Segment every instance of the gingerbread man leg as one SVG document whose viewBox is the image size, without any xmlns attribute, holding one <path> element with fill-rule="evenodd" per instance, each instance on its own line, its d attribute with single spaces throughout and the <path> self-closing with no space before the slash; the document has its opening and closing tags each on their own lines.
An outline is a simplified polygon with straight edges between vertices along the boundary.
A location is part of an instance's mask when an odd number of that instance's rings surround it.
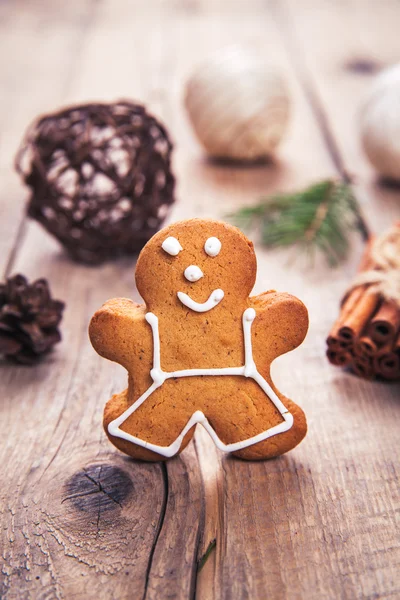
<svg viewBox="0 0 400 600">
<path fill-rule="evenodd" d="M 209 403 L 204 408 L 205 413 L 215 431 L 224 444 L 228 445 L 251 438 L 271 428 L 283 421 L 282 417 L 274 405 L 265 395 L 255 382 L 242 379 L 239 385 L 233 381 L 226 381 L 227 394 L 216 404 Z M 293 417 L 293 424 L 289 430 L 232 453 L 234 455 L 247 460 L 261 460 L 275 457 L 294 448 L 306 435 L 307 427 L 305 415 L 300 407 L 285 397 L 281 396 L 282 401 Z M 235 411 L 232 411 L 232 401 L 234 397 Z"/>
<path fill-rule="evenodd" d="M 301 408 L 289 399 L 283 397 L 282 400 L 294 419 L 292 427 L 287 431 L 271 437 L 263 441 L 233 453 L 232 454 L 240 458 L 247 460 L 259 460 L 271 458 L 278 456 L 292 449 L 300 443 L 306 434 L 307 428 L 306 418 L 304 413 Z"/>
<path fill-rule="evenodd" d="M 131 414 L 121 426 L 121 429 L 140 439 L 166 448 L 175 441 L 189 420 L 194 410 L 190 404 L 185 408 L 174 403 L 174 391 L 172 382 L 165 382 L 163 389 L 156 390 L 135 412 Z M 128 389 L 113 396 L 107 403 L 105 407 L 103 423 L 105 431 L 111 442 L 122 451 L 135 459 L 149 461 L 167 460 L 167 456 L 154 452 L 134 443 L 110 434 L 108 428 L 109 424 L 125 412 L 132 404 L 128 398 Z M 183 438 L 178 454 L 185 448 L 193 436 L 196 427 L 192 427 Z"/>
</svg>

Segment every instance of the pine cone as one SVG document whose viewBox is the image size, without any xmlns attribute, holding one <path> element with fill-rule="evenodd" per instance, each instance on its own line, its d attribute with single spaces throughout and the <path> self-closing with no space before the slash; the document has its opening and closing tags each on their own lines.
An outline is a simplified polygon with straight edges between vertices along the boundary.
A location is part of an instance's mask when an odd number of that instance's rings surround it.
<svg viewBox="0 0 400 600">
<path fill-rule="evenodd" d="M 0 284 L 0 354 L 23 364 L 34 364 L 42 354 L 47 353 L 61 338 L 58 326 L 62 318 L 62 313 L 65 305 L 62 301 L 52 299 L 47 281 L 43 279 L 39 279 L 30 284 L 24 276 L 16 275 L 6 280 L 6 284 Z"/>
<path fill-rule="evenodd" d="M 39 119 L 29 128 L 16 159 L 16 168 L 31 190 L 28 214 L 39 222 L 62 243 L 72 258 L 81 262 L 96 264 L 119 255 L 137 253 L 159 228 L 167 214 L 169 206 L 174 202 L 174 177 L 171 171 L 171 159 L 172 145 L 166 130 L 143 106 L 126 101 L 113 103 L 74 106 Z"/>
</svg>

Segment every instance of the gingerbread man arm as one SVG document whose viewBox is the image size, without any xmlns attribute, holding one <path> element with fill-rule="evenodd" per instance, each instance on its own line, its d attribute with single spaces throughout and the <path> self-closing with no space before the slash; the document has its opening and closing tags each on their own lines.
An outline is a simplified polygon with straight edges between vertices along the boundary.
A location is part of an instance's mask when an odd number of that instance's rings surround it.
<svg viewBox="0 0 400 600">
<path fill-rule="evenodd" d="M 255 356 L 260 357 L 262 363 L 269 364 L 277 357 L 294 349 L 300 345 L 305 338 L 308 328 L 308 313 L 306 308 L 300 300 L 290 294 L 271 291 L 250 298 L 250 306 L 256 310 L 256 317 L 253 327 L 253 347 Z"/>
<path fill-rule="evenodd" d="M 123 298 L 117 298 L 108 301 L 95 313 L 91 320 L 89 327 L 89 336 L 94 349 L 102 356 L 110 360 L 120 364 L 129 370 L 131 365 L 132 347 L 140 341 L 141 331 L 145 322 L 144 316 L 146 312 L 145 305 L 140 305 L 129 299 Z"/>
</svg>

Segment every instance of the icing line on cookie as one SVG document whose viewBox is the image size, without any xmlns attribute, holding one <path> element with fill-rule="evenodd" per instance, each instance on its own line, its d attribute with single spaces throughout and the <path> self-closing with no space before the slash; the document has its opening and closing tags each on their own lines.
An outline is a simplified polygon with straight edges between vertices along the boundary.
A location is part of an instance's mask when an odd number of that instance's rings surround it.
<svg viewBox="0 0 400 600">
<path fill-rule="evenodd" d="M 245 365 L 238 367 L 233 367 L 206 369 L 191 369 L 168 372 L 161 370 L 160 340 L 157 316 L 150 312 L 145 317 L 152 329 L 153 339 L 153 367 L 150 373 L 153 383 L 144 394 L 116 419 L 108 424 L 108 430 L 111 435 L 121 438 L 166 457 L 173 457 L 179 450 L 185 435 L 195 424 L 201 424 L 207 431 L 217 447 L 224 452 L 234 452 L 252 445 L 290 429 L 293 424 L 293 417 L 266 380 L 258 371 L 253 358 L 251 335 L 251 327 L 256 315 L 254 308 L 249 308 L 244 311 L 242 320 L 245 351 Z M 284 420 L 280 423 L 248 439 L 229 444 L 224 444 L 217 435 L 202 411 L 195 411 L 175 441 L 168 446 L 160 446 L 136 437 L 120 429 L 121 425 L 141 406 L 146 399 L 168 379 L 196 376 L 226 376 L 234 375 L 247 377 L 253 379 L 265 393 L 278 410 Z"/>
<path fill-rule="evenodd" d="M 207 301 L 203 303 L 199 303 L 193 300 L 190 296 L 183 292 L 177 292 L 177 296 L 183 305 L 192 310 L 198 312 L 206 312 L 210 310 L 219 304 L 224 297 L 224 291 L 221 289 L 215 289 L 210 295 Z"/>
</svg>

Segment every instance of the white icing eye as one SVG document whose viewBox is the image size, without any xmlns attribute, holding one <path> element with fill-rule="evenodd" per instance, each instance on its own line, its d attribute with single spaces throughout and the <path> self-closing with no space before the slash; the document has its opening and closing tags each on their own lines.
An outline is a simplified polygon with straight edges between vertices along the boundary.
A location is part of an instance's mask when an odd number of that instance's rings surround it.
<svg viewBox="0 0 400 600">
<path fill-rule="evenodd" d="M 191 282 L 195 282 L 202 278 L 203 277 L 203 273 L 201 269 L 197 266 L 195 265 L 191 265 L 185 269 L 184 274 L 185 278 L 189 281 Z"/>
<path fill-rule="evenodd" d="M 215 237 L 209 237 L 205 243 L 204 248 L 205 252 L 211 257 L 214 257 L 218 255 L 221 249 L 221 243 L 219 239 Z"/>
<path fill-rule="evenodd" d="M 177 256 L 183 249 L 181 245 L 178 240 L 174 237 L 170 236 L 163 241 L 162 245 L 162 249 L 167 253 L 172 256 Z"/>
</svg>

